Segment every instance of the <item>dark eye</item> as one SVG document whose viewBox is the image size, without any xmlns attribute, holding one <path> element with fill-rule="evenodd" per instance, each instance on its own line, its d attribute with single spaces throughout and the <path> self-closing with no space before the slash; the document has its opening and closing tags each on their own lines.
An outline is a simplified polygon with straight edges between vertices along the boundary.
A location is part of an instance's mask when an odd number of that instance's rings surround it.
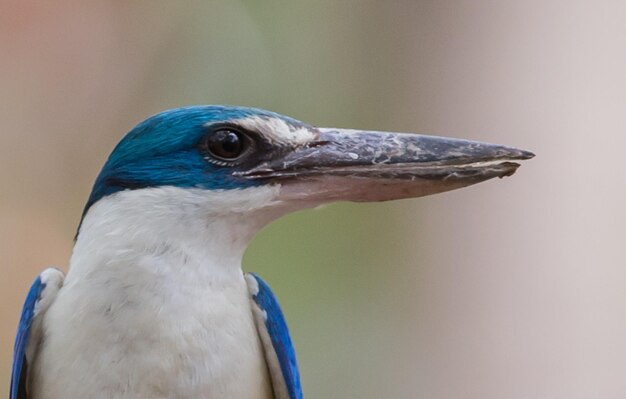
<svg viewBox="0 0 626 399">
<path fill-rule="evenodd" d="M 220 160 L 232 162 L 236 160 L 246 152 L 250 145 L 250 141 L 246 135 L 237 131 L 230 129 L 221 129 L 213 132 L 207 137 L 205 143 L 206 149 L 210 155 Z"/>
</svg>

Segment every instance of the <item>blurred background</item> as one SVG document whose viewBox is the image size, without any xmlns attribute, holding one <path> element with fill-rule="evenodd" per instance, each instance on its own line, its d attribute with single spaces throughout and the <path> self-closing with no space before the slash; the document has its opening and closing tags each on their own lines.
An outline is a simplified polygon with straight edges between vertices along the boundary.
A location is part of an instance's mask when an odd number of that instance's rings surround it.
<svg viewBox="0 0 626 399">
<path fill-rule="evenodd" d="M 537 0 L 345 1 L 66 1 L 44 2 L 4 0 L 0 1 L 0 320 L 0 392 L 7 392 L 14 333 L 24 296 L 33 278 L 46 265 L 66 268 L 77 223 L 94 179 L 113 146 L 136 122 L 163 109 L 190 104 L 226 103 L 267 108 L 317 125 L 426 133 L 502 143 L 535 151 L 537 157 L 523 166 L 514 177 L 422 199 L 378 204 L 338 204 L 285 217 L 261 231 L 247 252 L 243 266 L 266 277 L 281 300 L 297 347 L 305 392 L 308 398 L 411 398 L 606 399 L 626 397 L 626 13 L 626 1 Z"/>
</svg>

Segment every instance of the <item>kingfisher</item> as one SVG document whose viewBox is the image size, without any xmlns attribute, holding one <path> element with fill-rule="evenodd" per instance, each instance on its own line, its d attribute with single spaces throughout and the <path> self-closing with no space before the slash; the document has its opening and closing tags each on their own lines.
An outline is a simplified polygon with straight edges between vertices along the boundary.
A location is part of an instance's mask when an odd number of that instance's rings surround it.
<svg viewBox="0 0 626 399">
<path fill-rule="evenodd" d="M 336 201 L 382 201 L 430 195 L 513 174 L 533 153 L 500 145 L 426 135 L 316 127 L 276 113 L 248 107 L 207 105 L 166 110 L 139 123 L 116 145 L 97 178 L 85 206 L 76 236 L 67 275 L 54 268 L 45 269 L 34 281 L 26 297 L 16 336 L 9 399 L 114 398 L 300 399 L 303 395 L 294 347 L 279 303 L 265 281 L 255 274 L 242 272 L 242 257 L 250 240 L 263 226 L 287 213 Z"/>
</svg>

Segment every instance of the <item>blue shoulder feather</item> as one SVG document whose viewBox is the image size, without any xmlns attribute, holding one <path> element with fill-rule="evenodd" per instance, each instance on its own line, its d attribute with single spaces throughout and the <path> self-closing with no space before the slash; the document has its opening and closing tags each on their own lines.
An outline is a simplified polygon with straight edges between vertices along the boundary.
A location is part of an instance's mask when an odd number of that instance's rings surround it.
<svg viewBox="0 0 626 399">
<path fill-rule="evenodd" d="M 26 399 L 25 385 L 27 372 L 26 349 L 36 305 L 45 286 L 42 282 L 39 275 L 33 283 L 26 298 L 19 323 L 15 342 L 10 391 L 10 399 Z"/>
<path fill-rule="evenodd" d="M 265 323 L 268 332 L 278 359 L 283 376 L 286 384 L 290 399 L 301 399 L 303 398 L 298 367 L 294 347 L 291 340 L 288 327 L 281 309 L 277 300 L 267 283 L 254 273 L 249 273 L 257 281 L 259 289 L 258 293 L 252 297 L 255 302 L 267 315 Z"/>
</svg>

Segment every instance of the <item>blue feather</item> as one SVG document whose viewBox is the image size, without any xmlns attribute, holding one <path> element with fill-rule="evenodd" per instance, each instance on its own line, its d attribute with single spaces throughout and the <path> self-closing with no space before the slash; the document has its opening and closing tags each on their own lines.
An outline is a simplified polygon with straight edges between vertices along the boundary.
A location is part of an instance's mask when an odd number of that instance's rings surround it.
<svg viewBox="0 0 626 399">
<path fill-rule="evenodd" d="M 10 392 L 10 399 L 26 398 L 25 386 L 24 385 L 28 366 L 26 362 L 26 350 L 33 318 L 35 307 L 45 286 L 42 282 L 39 275 L 34 281 L 27 295 L 23 308 L 17 332 L 14 348 L 14 352 Z"/>
<path fill-rule="evenodd" d="M 280 365 L 281 370 L 285 380 L 290 399 L 302 399 L 303 395 L 301 386 L 298 366 L 295 351 L 283 313 L 277 300 L 267 283 L 254 273 L 248 273 L 254 277 L 257 282 L 259 287 L 259 292 L 252 298 L 260 308 L 266 312 L 267 316 L 265 323 Z"/>
</svg>

